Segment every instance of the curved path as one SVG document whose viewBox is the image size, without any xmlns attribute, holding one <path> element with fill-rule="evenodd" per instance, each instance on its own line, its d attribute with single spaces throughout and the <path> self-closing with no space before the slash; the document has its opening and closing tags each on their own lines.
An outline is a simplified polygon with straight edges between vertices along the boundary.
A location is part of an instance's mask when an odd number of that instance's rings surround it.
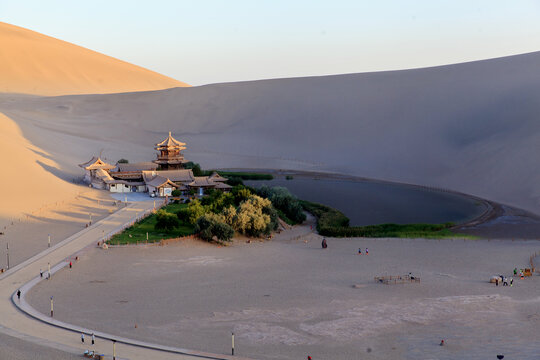
<svg viewBox="0 0 540 360">
<path fill-rule="evenodd" d="M 27 303 L 24 296 L 32 286 L 45 279 L 49 263 L 52 274 L 68 265 L 70 259 L 72 259 L 86 247 L 93 246 L 105 236 L 117 232 L 125 226 L 130 224 L 139 216 L 153 209 L 153 202 L 139 202 L 133 203 L 102 220 L 12 268 L 0 275 L 0 331 L 18 338 L 72 353 L 82 354 L 85 350 L 90 348 L 89 344 L 82 344 L 80 340 L 80 332 L 90 333 L 94 332 L 97 338 L 96 343 L 91 349 L 111 357 L 113 352 L 112 338 L 116 340 L 116 359 L 202 359 L 241 359 L 243 358 L 206 353 L 142 342 L 108 334 L 92 329 L 85 329 L 78 326 L 64 323 L 44 314 L 38 312 Z M 22 293 L 21 300 L 17 299 L 16 291 L 20 289 Z M 44 270 L 44 279 L 39 278 L 40 268 Z"/>
</svg>

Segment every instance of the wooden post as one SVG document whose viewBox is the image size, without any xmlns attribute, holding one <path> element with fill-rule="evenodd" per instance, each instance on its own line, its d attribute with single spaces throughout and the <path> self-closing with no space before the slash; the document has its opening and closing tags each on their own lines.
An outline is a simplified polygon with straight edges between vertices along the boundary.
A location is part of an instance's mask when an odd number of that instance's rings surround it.
<svg viewBox="0 0 540 360">
<path fill-rule="evenodd" d="M 116 360 L 116 340 L 112 340 L 113 342 L 113 360 Z"/>
<path fill-rule="evenodd" d="M 234 332 L 232 332 L 232 356 L 234 356 L 235 341 L 234 340 Z"/>
<path fill-rule="evenodd" d="M 51 245 L 51 241 L 50 234 L 48 234 L 48 245 L 49 249 Z"/>
<path fill-rule="evenodd" d="M 53 296 L 51 296 L 50 299 L 50 316 L 53 317 Z"/>
</svg>

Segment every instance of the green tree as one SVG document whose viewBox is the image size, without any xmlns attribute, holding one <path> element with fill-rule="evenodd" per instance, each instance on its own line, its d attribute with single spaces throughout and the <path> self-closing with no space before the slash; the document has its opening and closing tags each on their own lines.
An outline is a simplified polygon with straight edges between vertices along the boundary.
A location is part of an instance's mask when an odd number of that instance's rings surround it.
<svg viewBox="0 0 540 360">
<path fill-rule="evenodd" d="M 207 241 L 212 241 L 214 237 L 220 241 L 230 241 L 234 235 L 234 231 L 232 227 L 225 223 L 222 216 L 212 213 L 208 213 L 198 219 L 195 225 L 195 231 L 199 233 L 199 236 L 203 239 Z"/>
<path fill-rule="evenodd" d="M 126 159 L 123 158 L 121 159 L 116 162 L 121 163 L 122 163 L 126 164 L 130 162 Z"/>
<path fill-rule="evenodd" d="M 203 216 L 206 212 L 205 209 L 201 203 L 197 198 L 189 203 L 187 208 L 188 214 L 188 220 L 191 224 L 195 224 L 199 218 Z"/>
<path fill-rule="evenodd" d="M 162 230 L 171 231 L 179 227 L 180 223 L 178 217 L 174 214 L 164 211 L 166 210 L 160 209 L 156 214 L 156 220 L 155 229 L 158 230 Z"/>
</svg>

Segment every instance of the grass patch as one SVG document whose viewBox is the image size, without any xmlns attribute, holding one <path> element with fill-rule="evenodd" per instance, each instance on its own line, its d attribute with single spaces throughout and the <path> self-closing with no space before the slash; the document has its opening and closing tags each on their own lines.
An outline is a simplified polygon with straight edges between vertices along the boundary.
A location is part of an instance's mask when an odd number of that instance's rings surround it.
<svg viewBox="0 0 540 360">
<path fill-rule="evenodd" d="M 442 224 L 386 224 L 349 227 L 349 220 L 344 214 L 337 210 L 322 204 L 314 203 L 302 200 L 301 203 L 304 209 L 314 215 L 317 219 L 317 230 L 319 234 L 323 236 L 340 237 L 361 237 L 380 238 L 384 237 L 403 238 L 428 238 L 433 239 L 462 237 L 463 238 L 475 238 L 471 236 L 452 233 L 450 229 L 454 224 L 450 222 Z"/>
<path fill-rule="evenodd" d="M 136 223 L 122 232 L 112 236 L 108 243 L 116 245 L 117 244 L 129 244 L 146 242 L 146 235 L 148 231 L 148 243 L 158 242 L 162 239 L 167 239 L 180 237 L 193 234 L 194 232 L 194 226 L 188 223 L 184 222 L 181 223 L 180 227 L 171 231 L 157 230 L 154 229 L 156 222 L 156 215 L 152 214 Z M 162 208 L 168 212 L 176 214 L 179 210 L 187 207 L 187 204 L 170 204 Z"/>
</svg>

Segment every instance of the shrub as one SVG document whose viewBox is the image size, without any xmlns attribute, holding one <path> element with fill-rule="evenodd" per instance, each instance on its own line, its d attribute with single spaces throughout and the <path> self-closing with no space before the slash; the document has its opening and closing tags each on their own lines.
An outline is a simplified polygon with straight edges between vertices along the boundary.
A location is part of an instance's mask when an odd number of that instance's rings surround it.
<svg viewBox="0 0 540 360">
<path fill-rule="evenodd" d="M 306 218 L 303 207 L 298 199 L 293 195 L 285 187 L 273 187 L 263 186 L 257 190 L 257 194 L 270 200 L 275 208 L 285 215 L 285 221 L 289 220 L 293 224 L 302 223 Z"/>
<path fill-rule="evenodd" d="M 264 234 L 269 234 L 273 226 L 271 217 L 268 213 L 270 210 L 266 208 L 271 208 L 271 203 L 268 199 L 264 199 L 256 195 L 251 195 L 250 197 L 241 203 L 233 220 L 233 226 L 236 231 L 249 236 L 259 237 Z"/>
<path fill-rule="evenodd" d="M 194 224 L 196 223 L 198 219 L 204 215 L 206 211 L 202 205 L 199 200 L 195 199 L 188 204 L 187 209 L 187 218 L 189 223 Z"/>
<path fill-rule="evenodd" d="M 121 159 L 116 162 L 121 163 L 122 163 L 126 164 L 130 162 L 126 159 L 123 158 Z"/>
<path fill-rule="evenodd" d="M 158 230 L 162 230 L 171 231 L 178 227 L 179 227 L 180 223 L 178 218 L 177 216 L 162 209 L 157 212 L 156 216 L 156 220 L 155 229 Z"/>
<path fill-rule="evenodd" d="M 221 216 L 215 214 L 209 213 L 199 218 L 195 226 L 195 231 L 199 232 L 199 236 L 203 239 L 207 241 L 211 241 L 215 237 L 220 241 L 230 241 L 234 235 L 234 231 L 232 227 L 224 222 Z"/>
<path fill-rule="evenodd" d="M 176 189 L 172 191 L 172 196 L 177 197 L 178 197 L 182 195 L 182 191 L 178 189 Z"/>
</svg>

